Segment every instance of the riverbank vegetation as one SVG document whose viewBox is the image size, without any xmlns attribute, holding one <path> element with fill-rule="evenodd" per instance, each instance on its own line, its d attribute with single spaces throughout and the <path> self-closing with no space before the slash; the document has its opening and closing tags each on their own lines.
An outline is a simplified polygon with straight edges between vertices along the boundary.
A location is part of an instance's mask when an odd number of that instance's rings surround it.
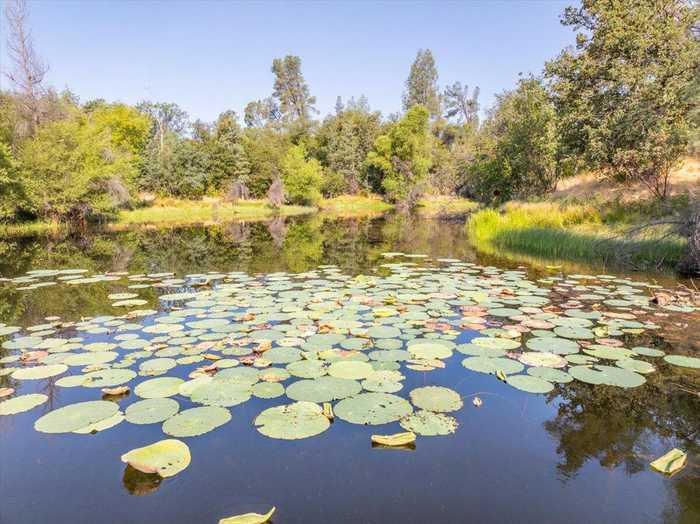
<svg viewBox="0 0 700 524">
<path fill-rule="evenodd" d="M 83 100 L 69 90 L 58 92 L 44 82 L 47 67 L 33 47 L 25 0 L 6 2 L 10 84 L 0 95 L 0 221 L 8 228 L 35 230 L 42 224 L 137 223 L 258 217 L 303 212 L 312 207 L 340 214 L 396 209 L 438 216 L 445 212 L 470 213 L 478 203 L 496 208 L 507 202 L 549 199 L 561 183 L 586 172 L 619 186 L 645 192 L 665 212 L 638 216 L 636 221 L 614 222 L 606 213 L 589 224 L 558 221 L 559 214 L 571 215 L 573 206 L 551 205 L 553 224 L 542 225 L 542 207 L 511 204 L 502 212 L 483 210 L 468 225 L 477 244 L 544 252 L 553 243 L 561 256 L 600 258 L 600 243 L 585 249 L 580 246 L 582 230 L 595 224 L 595 236 L 623 236 L 622 225 L 636 231 L 628 240 L 636 248 L 649 242 L 673 243 L 673 255 L 663 256 L 664 264 L 680 263 L 688 274 L 700 271 L 700 215 L 692 198 L 680 205 L 669 193 L 669 176 L 682 157 L 700 152 L 700 36 L 697 4 L 686 0 L 646 0 L 636 5 L 589 0 L 565 10 L 561 23 L 576 30 L 575 48 L 567 48 L 537 71 L 520 77 L 514 88 L 499 94 L 492 107 L 480 112 L 479 90 L 458 82 L 441 87 L 435 58 L 429 49 L 419 50 L 406 78 L 402 113 L 385 115 L 371 108 L 366 96 L 337 101 L 334 112 L 320 119 L 311 87 L 304 78 L 301 57 L 290 55 L 272 60 L 271 94 L 249 102 L 240 112 L 225 109 L 213 123 L 192 119 L 177 103 L 146 100 L 133 105 L 99 99 Z M 644 233 L 639 226 L 662 218 L 668 230 L 654 226 Z M 682 238 L 690 238 L 685 255 L 678 257 Z M 562 241 L 562 230 L 575 237 L 574 244 Z M 553 238 L 542 233 L 547 228 L 557 231 Z M 160 205 L 166 198 L 179 204 Z M 613 252 L 621 246 L 607 242 Z M 640 250 L 651 255 L 655 248 Z"/>
</svg>

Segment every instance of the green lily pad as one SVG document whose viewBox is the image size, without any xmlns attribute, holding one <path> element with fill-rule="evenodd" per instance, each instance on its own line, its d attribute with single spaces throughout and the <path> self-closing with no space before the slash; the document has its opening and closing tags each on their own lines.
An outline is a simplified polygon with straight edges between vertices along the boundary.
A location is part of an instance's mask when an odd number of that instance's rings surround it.
<svg viewBox="0 0 700 524">
<path fill-rule="evenodd" d="M 63 433 L 72 432 L 111 417 L 115 415 L 119 409 L 118 405 L 113 402 L 99 400 L 75 403 L 52 411 L 39 418 L 35 423 L 34 426 L 37 431 L 47 433 Z"/>
<path fill-rule="evenodd" d="M 12 373 L 11 377 L 17 380 L 37 380 L 49 378 L 66 372 L 68 368 L 65 364 L 55 364 L 53 365 L 49 365 L 35 366 L 27 368 L 21 368 L 16 370 Z"/>
<path fill-rule="evenodd" d="M 287 395 L 291 400 L 322 403 L 346 398 L 359 393 L 362 389 L 360 383 L 354 380 L 325 376 L 310 380 L 303 380 L 297 381 L 289 385 L 286 390 Z"/>
<path fill-rule="evenodd" d="M 291 404 L 269 408 L 260 413 L 254 420 L 254 425 L 260 433 L 271 438 L 290 440 L 294 440 L 312 437 L 326 431 L 330 426 L 330 422 L 319 405 L 311 402 L 295 402 Z"/>
<path fill-rule="evenodd" d="M 527 369 L 527 373 L 532 376 L 546 380 L 550 382 L 561 383 L 569 383 L 573 381 L 573 377 L 566 372 L 559 369 L 544 367 L 532 367 Z"/>
<path fill-rule="evenodd" d="M 495 374 L 499 370 L 506 374 L 515 374 L 520 372 L 525 368 L 520 362 L 506 358 L 467 357 L 462 361 L 462 365 L 466 368 L 475 371 L 483 373 Z"/>
<path fill-rule="evenodd" d="M 252 395 L 252 390 L 249 384 L 226 380 L 217 380 L 215 379 L 195 389 L 192 393 L 190 397 L 193 402 L 211 406 L 231 407 L 248 401 Z"/>
<path fill-rule="evenodd" d="M 451 416 L 440 413 L 435 413 L 430 411 L 420 410 L 401 419 L 399 423 L 402 428 L 422 436 L 433 436 L 454 434 L 458 426 L 457 420 Z"/>
<path fill-rule="evenodd" d="M 412 413 L 413 409 L 408 401 L 395 395 L 383 393 L 363 393 L 358 395 L 341 400 L 335 407 L 335 413 L 337 417 L 350 423 L 377 425 L 396 421 Z"/>
<path fill-rule="evenodd" d="M 150 424 L 163 422 L 178 413 L 179 409 L 179 405 L 176 400 L 169 398 L 149 398 L 144 400 L 138 401 L 128 406 L 125 412 L 125 417 L 128 422 L 135 424 Z"/>
<path fill-rule="evenodd" d="M 185 410 L 166 420 L 163 425 L 162 430 L 166 434 L 177 437 L 189 437 L 198 436 L 209 432 L 225 424 L 231 420 L 231 415 L 229 411 L 223 407 L 213 406 L 204 406 Z"/>
<path fill-rule="evenodd" d="M 691 368 L 700 369 L 700 358 L 693 357 L 681 355 L 664 355 L 664 360 L 670 364 L 677 366 Z"/>
<path fill-rule="evenodd" d="M 530 375 L 512 375 L 507 378 L 506 382 L 517 389 L 531 393 L 547 393 L 553 389 L 552 383 L 546 380 Z"/>
<path fill-rule="evenodd" d="M 48 396 L 41 394 L 25 394 L 27 395 L 22 395 L 0 402 L 0 416 L 8 415 L 12 415 L 28 411 L 38 406 L 43 404 L 48 400 Z"/>
<path fill-rule="evenodd" d="M 140 397 L 146 399 L 161 398 L 170 397 L 179 393 L 179 388 L 184 382 L 184 380 L 176 377 L 160 377 L 142 382 L 135 387 L 134 393 Z"/>
<path fill-rule="evenodd" d="M 302 361 L 293 362 L 287 365 L 286 370 L 292 375 L 297 377 L 309 379 L 321 377 L 327 373 L 327 365 L 324 361 L 318 360 L 300 360 Z"/>
<path fill-rule="evenodd" d="M 575 342 L 571 340 L 555 337 L 535 337 L 530 339 L 526 342 L 526 346 L 533 351 L 546 352 L 562 355 L 574 354 L 579 352 L 579 345 Z"/>
<path fill-rule="evenodd" d="M 452 350 L 439 342 L 440 341 L 423 341 L 407 345 L 407 350 L 412 357 L 418 359 L 442 359 L 452 357 Z"/>
<path fill-rule="evenodd" d="M 437 412 L 450 412 L 459 410 L 463 405 L 463 401 L 458 393 L 448 388 L 439 386 L 427 386 L 414 389 L 409 394 L 411 402 L 417 407 L 423 410 Z"/>
<path fill-rule="evenodd" d="M 166 439 L 144 447 L 134 449 L 121 456 L 121 461 L 128 464 L 135 469 L 144 473 L 156 473 L 164 478 L 171 477 L 187 468 L 190 463 L 191 459 L 189 448 L 185 443 L 175 439 Z"/>
<path fill-rule="evenodd" d="M 259 398 L 266 399 L 270 399 L 279 397 L 285 394 L 285 389 L 283 385 L 279 383 L 273 382 L 261 382 L 254 385 L 252 391 L 253 395 Z"/>
<path fill-rule="evenodd" d="M 339 361 L 331 364 L 328 368 L 328 374 L 333 377 L 338 378 L 354 380 L 362 379 L 366 378 L 374 372 L 373 368 L 368 362 L 352 361 Z"/>
</svg>

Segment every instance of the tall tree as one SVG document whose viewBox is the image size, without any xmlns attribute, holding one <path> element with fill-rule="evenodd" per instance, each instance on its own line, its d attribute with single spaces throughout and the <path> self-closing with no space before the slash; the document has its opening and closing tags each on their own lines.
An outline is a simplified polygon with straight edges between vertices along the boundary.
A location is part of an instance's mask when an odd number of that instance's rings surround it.
<svg viewBox="0 0 700 524">
<path fill-rule="evenodd" d="M 137 105 L 137 109 L 150 117 L 153 123 L 153 137 L 158 149 L 159 154 L 163 154 L 167 135 L 171 133 L 178 134 L 182 133 L 187 128 L 188 122 L 188 114 L 176 104 L 171 103 L 143 101 Z"/>
<path fill-rule="evenodd" d="M 387 133 L 379 136 L 375 141 L 374 148 L 367 156 L 368 167 L 374 171 L 378 177 L 380 186 L 389 200 L 396 203 L 404 211 L 414 206 L 422 190 L 422 186 L 431 164 L 431 137 L 429 131 L 429 114 L 427 109 L 419 104 L 410 108 L 401 120 L 392 125 Z"/>
<path fill-rule="evenodd" d="M 557 127 L 556 112 L 541 81 L 534 78 L 521 79 L 516 89 L 497 96 L 496 103 L 479 133 L 477 144 L 477 158 L 469 168 L 470 176 L 469 184 L 473 195 L 485 201 L 499 201 L 541 195 L 554 189 L 559 173 L 557 159 Z"/>
<path fill-rule="evenodd" d="M 461 82 L 456 82 L 445 88 L 443 96 L 443 103 L 445 107 L 445 118 L 449 119 L 456 118 L 457 122 L 475 125 L 478 123 L 478 115 L 479 107 L 478 98 L 480 90 L 476 86 L 470 95 L 468 85 L 462 86 Z"/>
<path fill-rule="evenodd" d="M 271 69 L 275 76 L 273 91 L 273 96 L 278 102 L 281 115 L 287 122 L 305 124 L 310 120 L 311 114 L 317 112 L 314 106 L 316 98 L 310 95 L 310 91 L 301 71 L 301 60 L 298 56 L 288 55 L 281 59 L 274 59 Z"/>
<path fill-rule="evenodd" d="M 7 0 L 5 4 L 5 14 L 7 26 L 7 51 L 13 67 L 4 73 L 17 91 L 22 115 L 28 128 L 27 134 L 32 135 L 41 121 L 40 106 L 40 99 L 45 92 L 43 85 L 44 78 L 48 70 L 48 66 L 43 62 L 34 49 L 31 31 L 28 25 L 29 19 L 29 13 L 26 0 Z"/>
<path fill-rule="evenodd" d="M 437 82 L 438 80 L 438 74 L 434 58 L 430 49 L 418 50 L 418 54 L 410 69 L 409 75 L 406 81 L 406 89 L 403 98 L 403 104 L 405 111 L 416 105 L 421 105 L 428 109 L 431 117 L 438 117 L 440 113 L 440 100 Z"/>
<path fill-rule="evenodd" d="M 633 3 L 605 0 L 583 0 L 580 7 L 570 7 L 565 10 L 562 23 L 577 30 L 575 50 L 566 50 L 546 66 L 561 119 L 560 131 L 565 154 L 582 156 L 592 168 L 599 169 L 604 176 L 641 181 L 659 198 L 666 197 L 668 174 L 686 150 L 692 101 L 686 94 L 691 82 L 700 72 L 700 43 L 693 31 L 697 28 L 700 5 L 688 0 L 640 0 Z"/>
<path fill-rule="evenodd" d="M 271 96 L 261 100 L 252 101 L 247 104 L 244 110 L 244 122 L 247 127 L 258 128 L 274 125 L 279 122 L 281 116 L 278 104 Z"/>
</svg>

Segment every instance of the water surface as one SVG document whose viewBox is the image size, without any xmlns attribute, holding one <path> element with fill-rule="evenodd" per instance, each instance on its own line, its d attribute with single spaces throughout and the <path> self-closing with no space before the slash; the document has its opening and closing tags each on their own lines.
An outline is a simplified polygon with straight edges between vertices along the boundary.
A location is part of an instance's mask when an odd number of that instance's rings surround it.
<svg viewBox="0 0 700 524">
<path fill-rule="evenodd" d="M 278 507 L 272 523 L 344 523 L 579 522 L 700 522 L 700 397 L 700 372 L 661 364 L 645 385 L 631 390 L 572 382 L 542 396 L 521 392 L 489 375 L 468 371 L 459 364 L 464 356 L 455 352 L 444 368 L 428 372 L 407 372 L 401 396 L 422 385 L 444 385 L 465 397 L 465 407 L 453 414 L 461 425 L 453 436 L 419 438 L 414 450 L 375 449 L 370 445 L 370 434 L 401 431 L 397 423 L 368 428 L 336 420 L 329 430 L 313 438 L 291 442 L 266 438 L 256 431 L 251 422 L 263 409 L 283 403 L 288 399 L 252 400 L 231 409 L 233 421 L 203 436 L 184 439 L 191 448 L 192 464 L 176 477 L 162 480 L 126 469 L 118 459 L 123 452 L 164 438 L 160 424 L 141 426 L 124 423 L 97 435 L 48 435 L 33 431 L 33 421 L 52 408 L 100 397 L 96 390 L 56 387 L 54 379 L 22 383 L 0 376 L 0 388 L 10 383 L 22 393 L 45 392 L 50 403 L 29 412 L 0 418 L 0 520 L 1 524 L 60 523 L 216 523 L 223 516 Z M 175 272 L 178 276 L 209 271 L 243 271 L 252 275 L 283 271 L 297 273 L 332 264 L 349 275 L 382 273 L 383 252 L 419 253 L 504 268 L 517 268 L 517 261 L 480 256 L 469 246 L 462 222 L 390 216 L 372 219 L 329 220 L 318 217 L 159 230 L 145 229 L 115 233 L 96 233 L 81 237 L 36 238 L 0 241 L 0 276 L 13 278 L 33 269 L 84 268 L 92 273 L 115 272 L 144 273 Z M 126 290 L 124 281 L 75 286 L 61 285 L 24 291 L 0 282 L 0 322 L 22 326 L 37 325 L 53 314 L 69 321 L 89 316 L 122 314 L 106 295 Z M 696 313 L 659 317 L 662 330 L 633 341 L 637 345 L 652 345 L 670 351 L 696 355 L 700 342 L 700 322 Z M 676 446 L 689 451 L 690 464 L 670 479 L 650 470 L 647 463 Z M 623 273 L 613 268 L 586 268 L 672 287 L 677 283 L 668 275 Z M 151 288 L 139 291 L 156 308 L 161 290 Z M 558 271 L 528 268 L 532 280 Z M 481 408 L 472 407 L 470 400 L 476 393 L 485 402 Z M 466 330 L 460 337 L 464 342 L 474 335 Z M 183 410 L 192 404 L 178 397 Z M 133 392 L 124 404 L 135 400 Z"/>
</svg>

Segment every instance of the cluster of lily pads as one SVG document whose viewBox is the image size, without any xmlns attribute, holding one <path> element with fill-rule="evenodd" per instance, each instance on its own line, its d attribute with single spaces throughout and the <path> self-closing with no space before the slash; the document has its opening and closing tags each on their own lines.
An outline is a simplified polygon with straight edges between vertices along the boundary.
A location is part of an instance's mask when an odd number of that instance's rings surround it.
<svg viewBox="0 0 700 524">
<path fill-rule="evenodd" d="M 417 255 L 385 253 L 386 260 L 373 275 L 348 276 L 332 265 L 302 274 L 277 273 L 250 275 L 240 272 L 187 275 L 110 273 L 92 276 L 81 270 L 38 270 L 3 282 L 23 292 L 52 285 L 87 285 L 106 282 L 124 288 L 108 296 L 123 313 L 73 320 L 49 317 L 41 324 L 24 328 L 0 324 L 1 346 L 10 354 L 0 359 L 0 373 L 23 383 L 52 378 L 58 387 L 94 390 L 94 399 L 57 408 L 34 421 L 35 430 L 46 433 L 97 433 L 125 422 L 133 424 L 162 424 L 162 433 L 174 437 L 125 454 L 122 459 L 138 469 L 169 476 L 187 467 L 190 451 L 178 438 L 195 437 L 230 422 L 232 408 L 253 398 L 280 399 L 278 404 L 261 411 L 252 423 L 266 437 L 291 440 L 312 437 L 327 430 L 335 418 L 352 424 L 379 425 L 397 422 L 405 431 L 422 436 L 447 435 L 457 431 L 458 421 L 449 414 L 463 408 L 463 398 L 445 386 L 418 387 L 402 396 L 406 374 L 443 369 L 454 354 L 461 354 L 461 365 L 469 371 L 491 374 L 518 390 L 542 395 L 575 380 L 591 384 L 630 388 L 642 386 L 661 360 L 672 365 L 700 369 L 700 357 L 668 354 L 658 348 L 625 344 L 625 339 L 660 329 L 653 316 L 658 310 L 673 314 L 694 313 L 695 307 L 685 304 L 654 305 L 650 299 L 654 285 L 606 275 L 551 276 L 534 282 L 521 270 L 501 270 L 452 259 L 427 260 Z M 48 401 L 46 394 L 32 393 L 15 396 L 14 388 L 1 389 L 0 416 L 32 410 Z M 161 291 L 154 309 L 137 309 L 150 303 L 138 293 L 148 287 Z M 139 399 L 127 402 L 130 391 Z"/>
</svg>

